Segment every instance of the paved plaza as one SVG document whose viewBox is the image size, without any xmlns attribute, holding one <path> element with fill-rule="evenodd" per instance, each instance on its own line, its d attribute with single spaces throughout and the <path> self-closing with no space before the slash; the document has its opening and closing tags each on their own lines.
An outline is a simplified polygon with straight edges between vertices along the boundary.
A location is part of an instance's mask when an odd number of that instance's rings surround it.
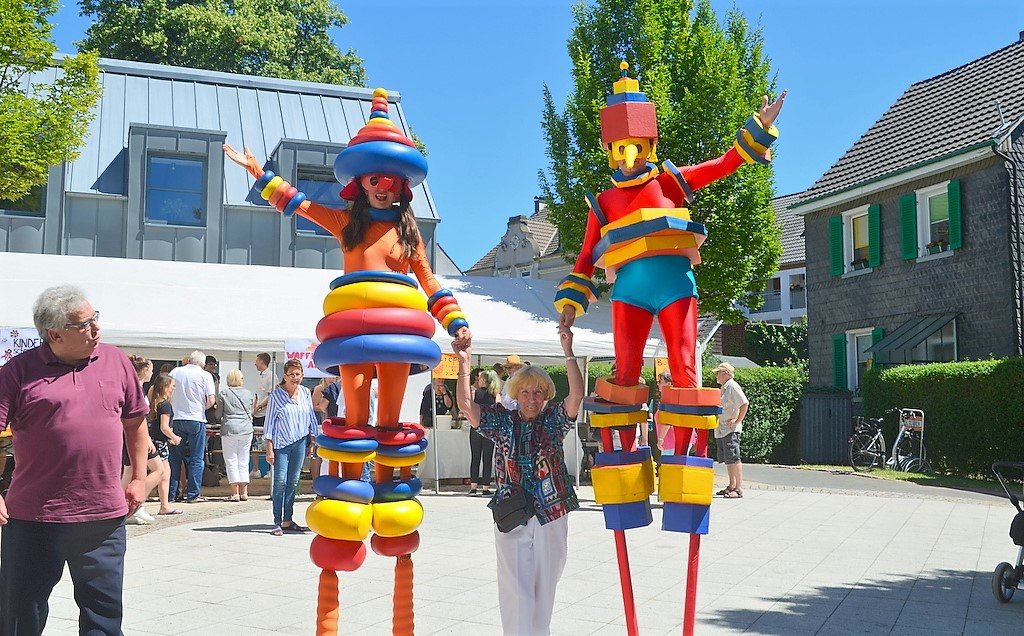
<svg viewBox="0 0 1024 636">
<path fill-rule="evenodd" d="M 914 485 L 780 468 L 749 467 L 750 484 L 742 500 L 715 499 L 710 535 L 703 540 L 696 634 L 892 634 L 915 635 L 1024 633 L 1024 595 L 1007 605 L 998 606 L 990 590 L 992 568 L 1016 554 L 1007 532 L 1014 511 L 1006 499 Z M 245 504 L 215 502 L 186 506 L 188 514 L 147 527 L 130 526 L 125 587 L 125 634 L 313 634 L 317 573 L 306 554 L 312 535 L 270 536 L 270 504 L 263 497 Z M 426 512 L 421 549 L 414 555 L 416 634 L 500 635 L 492 523 L 483 498 L 456 493 L 422 496 Z M 625 633 L 612 536 L 605 528 L 590 488 L 581 488 L 582 510 L 571 514 L 568 564 L 557 593 L 552 632 L 569 635 Z M 687 536 L 660 532 L 660 509 L 651 527 L 627 532 L 641 634 L 680 634 Z M 341 635 L 389 634 L 394 560 L 371 554 L 359 572 L 341 574 Z M 47 634 L 77 634 L 77 612 L 67 574 L 53 594 Z"/>
</svg>

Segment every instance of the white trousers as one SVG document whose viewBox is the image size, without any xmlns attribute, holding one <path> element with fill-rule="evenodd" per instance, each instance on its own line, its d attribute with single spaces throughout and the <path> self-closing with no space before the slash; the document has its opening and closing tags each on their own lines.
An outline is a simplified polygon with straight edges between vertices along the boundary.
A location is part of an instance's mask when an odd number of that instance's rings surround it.
<svg viewBox="0 0 1024 636">
<path fill-rule="evenodd" d="M 221 436 L 222 450 L 229 484 L 244 483 L 249 483 L 249 470 L 250 456 L 253 434 Z"/>
<path fill-rule="evenodd" d="M 497 574 L 500 609 L 503 631 L 506 636 L 545 636 L 549 634 L 556 587 L 566 565 L 567 547 L 568 514 L 542 526 L 536 518 L 531 518 L 526 526 L 519 527 L 505 534 L 494 528 L 497 559 Z"/>
</svg>

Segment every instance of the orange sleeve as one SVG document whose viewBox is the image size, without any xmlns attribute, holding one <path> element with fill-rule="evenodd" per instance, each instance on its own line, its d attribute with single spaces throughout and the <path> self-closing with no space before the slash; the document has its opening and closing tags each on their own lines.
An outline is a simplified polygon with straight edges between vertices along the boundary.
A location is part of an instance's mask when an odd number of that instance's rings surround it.
<svg viewBox="0 0 1024 636">
<path fill-rule="evenodd" d="M 296 213 L 328 231 L 340 241 L 342 232 L 349 220 L 349 211 L 329 207 L 307 200 L 297 208 Z"/>
<path fill-rule="evenodd" d="M 428 298 L 437 292 L 442 289 L 435 276 L 430 266 L 429 261 L 425 252 L 425 247 L 421 239 L 409 261 L 409 265 L 425 294 Z"/>
</svg>

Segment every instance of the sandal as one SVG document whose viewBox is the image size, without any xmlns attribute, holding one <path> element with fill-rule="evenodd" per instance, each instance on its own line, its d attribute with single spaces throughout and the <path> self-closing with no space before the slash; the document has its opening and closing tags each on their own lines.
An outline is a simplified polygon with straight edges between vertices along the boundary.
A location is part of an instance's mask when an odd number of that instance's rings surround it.
<svg viewBox="0 0 1024 636">
<path fill-rule="evenodd" d="M 167 512 L 157 512 L 158 516 L 167 515 L 180 515 L 184 512 L 178 509 L 173 509 Z"/>
<path fill-rule="evenodd" d="M 731 490 L 724 495 L 724 498 L 742 498 L 743 494 L 742 489 L 736 488 Z"/>
<path fill-rule="evenodd" d="M 275 526 L 271 533 L 274 536 L 283 536 L 284 533 L 282 527 L 278 525 L 279 526 Z"/>
<path fill-rule="evenodd" d="M 308 531 L 308 529 L 298 524 L 291 520 L 287 526 L 283 525 L 280 527 L 285 531 L 299 533 L 304 533 Z"/>
<path fill-rule="evenodd" d="M 724 496 L 729 495 L 727 494 L 734 491 L 733 487 L 729 486 L 727 486 L 727 487 L 721 490 L 716 492 L 715 494 L 719 496 Z"/>
</svg>

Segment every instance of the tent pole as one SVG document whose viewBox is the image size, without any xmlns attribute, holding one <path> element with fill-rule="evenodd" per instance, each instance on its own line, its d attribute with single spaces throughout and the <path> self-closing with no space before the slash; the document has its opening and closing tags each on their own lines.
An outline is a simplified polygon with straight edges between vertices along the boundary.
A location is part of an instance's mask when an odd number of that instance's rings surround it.
<svg viewBox="0 0 1024 636">
<path fill-rule="evenodd" d="M 581 487 L 582 458 L 581 453 L 583 442 L 580 432 L 580 421 L 582 414 L 582 409 L 578 412 L 575 424 L 575 428 L 577 440 L 575 449 L 576 453 L 576 475 L 575 484 L 577 489 Z M 584 371 L 583 375 L 584 383 L 584 395 L 589 395 L 589 371 L 591 356 L 584 357 Z"/>
<path fill-rule="evenodd" d="M 431 402 L 432 420 L 433 426 L 431 427 L 434 434 L 434 459 L 435 481 L 435 494 L 440 494 L 439 453 L 440 436 L 436 418 L 437 414 L 436 409 L 436 395 L 434 391 L 434 380 L 431 373 L 430 384 Z"/>
</svg>

